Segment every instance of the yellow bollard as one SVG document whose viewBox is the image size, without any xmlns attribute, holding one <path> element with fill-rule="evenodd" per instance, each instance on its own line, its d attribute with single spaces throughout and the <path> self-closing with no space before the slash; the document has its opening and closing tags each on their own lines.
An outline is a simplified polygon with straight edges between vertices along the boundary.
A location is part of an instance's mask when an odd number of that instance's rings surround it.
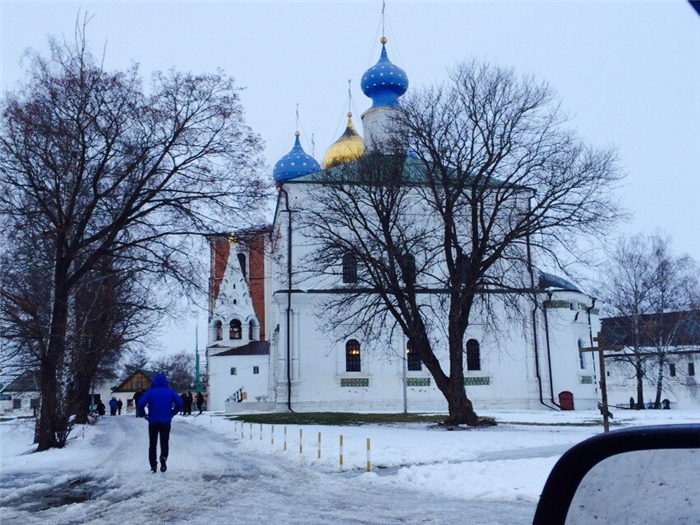
<svg viewBox="0 0 700 525">
<path fill-rule="evenodd" d="M 287 449 L 287 428 L 285 425 L 284 430 L 284 442 L 283 451 L 286 451 Z"/>
<path fill-rule="evenodd" d="M 367 472 L 371 472 L 371 468 L 370 451 L 371 446 L 370 445 L 370 438 L 367 438 L 367 468 L 366 466 Z"/>
<path fill-rule="evenodd" d="M 252 440 L 253 438 L 253 423 L 250 423 L 249 434 L 249 439 Z"/>
<path fill-rule="evenodd" d="M 344 460 L 343 453 L 343 435 L 340 435 L 340 440 L 339 438 L 340 444 L 340 453 L 339 457 L 340 469 L 342 472 L 343 468 L 343 464 Z"/>
<path fill-rule="evenodd" d="M 271 445 L 274 445 L 274 425 L 272 425 L 271 428 Z"/>
<path fill-rule="evenodd" d="M 241 439 L 244 439 L 244 425 L 242 421 L 240 422 L 241 434 Z"/>
<path fill-rule="evenodd" d="M 300 454 L 303 454 L 303 429 L 300 429 L 299 432 L 299 446 Z"/>
<path fill-rule="evenodd" d="M 321 459 L 321 434 L 319 431 L 318 436 L 318 459 Z"/>
</svg>

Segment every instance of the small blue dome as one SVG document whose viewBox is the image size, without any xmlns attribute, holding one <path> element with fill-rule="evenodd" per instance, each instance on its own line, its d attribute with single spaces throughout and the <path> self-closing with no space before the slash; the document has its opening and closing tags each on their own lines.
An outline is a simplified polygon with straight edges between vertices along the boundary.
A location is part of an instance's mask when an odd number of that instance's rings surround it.
<svg viewBox="0 0 700 525">
<path fill-rule="evenodd" d="M 275 165 L 273 171 L 273 179 L 278 183 L 297 178 L 321 170 L 319 163 L 304 151 L 300 143 L 298 131 L 297 133 L 294 146 L 290 152 L 279 160 Z"/>
<path fill-rule="evenodd" d="M 379 61 L 365 72 L 361 80 L 361 87 L 364 94 L 371 98 L 373 102 L 372 108 L 383 107 L 399 107 L 398 98 L 404 94 L 408 87 L 408 79 L 406 74 L 402 69 L 395 65 L 389 60 L 384 43 L 382 43 L 382 49 Z"/>
</svg>

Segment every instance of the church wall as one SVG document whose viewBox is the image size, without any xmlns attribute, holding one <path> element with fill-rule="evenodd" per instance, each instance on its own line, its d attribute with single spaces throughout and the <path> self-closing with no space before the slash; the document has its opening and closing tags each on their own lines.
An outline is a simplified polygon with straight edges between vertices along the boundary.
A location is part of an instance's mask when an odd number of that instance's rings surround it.
<svg viewBox="0 0 700 525">
<path fill-rule="evenodd" d="M 218 296 L 221 282 L 222 281 L 230 252 L 230 247 L 229 238 L 225 236 L 212 236 L 209 238 L 210 248 L 210 256 L 211 260 L 210 265 L 209 292 L 209 317 L 213 315 L 215 301 Z"/>
<path fill-rule="evenodd" d="M 393 341 L 391 350 L 372 348 L 372 343 L 357 337 L 361 344 L 362 360 L 361 372 L 345 372 L 345 342 L 335 342 L 333 336 L 325 332 L 317 316 L 318 305 L 312 296 L 293 296 L 293 330 L 298 326 L 302 334 L 298 376 L 294 374 L 292 404 L 295 410 L 316 411 L 403 411 L 403 364 L 400 356 L 405 345 L 402 336 Z M 519 329 L 514 329 L 497 341 L 485 333 L 482 327 L 471 327 L 465 340 L 473 337 L 480 342 L 482 358 L 481 371 L 465 371 L 467 393 L 478 411 L 480 407 L 539 408 L 532 403 L 532 378 L 529 369 L 529 338 Z M 447 407 L 444 398 L 424 365 L 422 371 L 408 371 L 407 403 L 409 411 L 445 411 Z M 286 405 L 286 328 L 282 327 L 279 348 L 283 358 L 278 362 L 277 404 Z M 286 294 L 278 294 L 275 307 L 286 307 Z M 345 381 L 353 384 L 354 380 L 366 380 L 369 386 L 341 386 Z M 441 357 L 443 369 L 448 370 L 446 350 Z M 292 334 L 292 341 L 296 344 L 297 338 Z M 293 347 L 292 356 L 298 355 Z"/>
<path fill-rule="evenodd" d="M 566 391 L 573 393 L 575 409 L 595 409 L 598 401 L 598 374 L 597 353 L 585 353 L 581 356 L 578 351 L 580 340 L 583 347 L 591 347 L 591 334 L 596 335 L 600 329 L 599 315 L 591 315 L 591 326 L 588 322 L 587 308 L 592 306 L 590 298 L 583 294 L 572 292 L 555 292 L 546 311 L 549 330 L 549 337 L 553 387 L 547 387 L 547 396 L 551 399 L 552 390 L 554 403 L 559 403 L 559 393 Z M 547 358 L 546 340 L 541 353 Z"/>
<path fill-rule="evenodd" d="M 212 356 L 210 360 L 209 389 L 211 403 L 210 410 L 221 411 L 225 410 L 225 401 L 241 387 L 246 392 L 249 401 L 254 401 L 256 396 L 268 396 L 268 367 L 269 360 L 267 355 L 245 355 L 243 356 Z M 235 375 L 231 374 L 232 367 L 236 369 Z M 258 367 L 258 374 L 254 373 L 254 367 Z"/>
</svg>

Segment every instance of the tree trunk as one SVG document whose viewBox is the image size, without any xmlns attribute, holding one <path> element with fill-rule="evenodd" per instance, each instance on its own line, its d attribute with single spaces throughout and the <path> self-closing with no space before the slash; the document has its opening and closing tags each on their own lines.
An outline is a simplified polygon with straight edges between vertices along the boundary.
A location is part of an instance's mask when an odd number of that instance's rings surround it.
<svg viewBox="0 0 700 525">
<path fill-rule="evenodd" d="M 663 381 L 663 372 L 665 361 L 665 357 L 662 353 L 659 357 L 659 361 L 658 363 L 659 367 L 658 371 L 656 389 L 656 395 L 654 403 L 654 409 L 660 409 Z"/>
<path fill-rule="evenodd" d="M 90 370 L 88 374 L 87 371 L 77 371 L 74 381 L 74 387 L 71 393 L 71 408 L 68 412 L 75 415 L 74 424 L 84 424 L 88 423 L 92 380 L 91 379 L 94 375 L 94 370 Z"/>
<path fill-rule="evenodd" d="M 467 397 L 462 378 L 450 378 L 446 390 L 443 392 L 448 402 L 449 417 L 445 422 L 446 425 L 452 425 L 465 424 L 469 426 L 477 426 L 478 422 L 478 418 L 473 408 L 473 404 Z"/>
<path fill-rule="evenodd" d="M 441 368 L 438 360 L 432 352 L 421 352 L 421 345 L 424 344 L 429 347 L 427 337 L 424 338 L 416 337 L 416 346 L 419 350 L 419 355 L 433 377 L 437 386 L 447 401 L 449 415 L 445 422 L 446 425 L 454 425 L 465 424 L 469 426 L 476 426 L 478 422 L 478 417 L 473 408 L 472 402 L 468 398 L 464 386 L 463 372 L 460 365 L 457 370 L 452 369 L 449 377 L 445 375 Z M 461 365 L 461 351 L 459 357 Z"/>
<path fill-rule="evenodd" d="M 41 410 L 36 433 L 37 437 L 38 451 L 42 451 L 57 447 L 61 447 L 66 443 L 60 437 L 67 426 L 66 416 L 64 413 L 58 376 L 65 349 L 67 320 L 68 316 L 68 291 L 63 282 L 59 285 L 57 276 L 47 355 L 41 360 Z"/>
<path fill-rule="evenodd" d="M 636 372 L 637 394 L 637 410 L 646 408 L 644 402 L 643 383 L 643 371 L 641 361 L 638 359 L 636 363 Z"/>
</svg>

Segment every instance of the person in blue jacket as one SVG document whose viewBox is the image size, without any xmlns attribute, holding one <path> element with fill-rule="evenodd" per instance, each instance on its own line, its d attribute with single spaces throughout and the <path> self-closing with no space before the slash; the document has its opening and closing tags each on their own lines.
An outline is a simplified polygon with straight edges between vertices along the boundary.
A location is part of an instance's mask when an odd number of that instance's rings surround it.
<svg viewBox="0 0 700 525">
<path fill-rule="evenodd" d="M 164 473 L 167 469 L 167 460 L 169 452 L 169 439 L 172 417 L 182 409 L 183 405 L 182 399 L 173 389 L 169 387 L 167 377 L 162 373 L 156 375 L 152 381 L 150 389 L 138 400 L 137 409 L 141 415 L 149 421 L 149 460 L 152 472 L 157 472 L 157 456 L 156 452 L 158 439 L 160 436 L 160 470 Z M 148 405 L 148 414 L 144 411 Z"/>
</svg>

